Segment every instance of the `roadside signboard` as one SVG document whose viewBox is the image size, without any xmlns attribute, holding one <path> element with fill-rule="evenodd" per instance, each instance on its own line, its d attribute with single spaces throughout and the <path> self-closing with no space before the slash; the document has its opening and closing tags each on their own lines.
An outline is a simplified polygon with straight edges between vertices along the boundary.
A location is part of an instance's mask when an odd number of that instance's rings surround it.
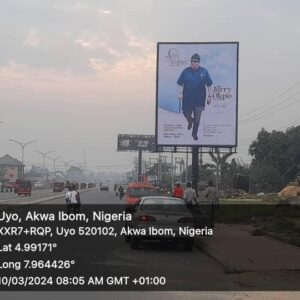
<svg viewBox="0 0 300 300">
<path fill-rule="evenodd" d="M 209 43 L 157 43 L 157 80 L 156 103 L 156 146 L 186 146 L 219 147 L 229 148 L 237 146 L 237 122 L 238 100 L 238 42 L 213 42 Z"/>
<path fill-rule="evenodd" d="M 118 134 L 118 138 L 117 151 L 139 151 L 139 150 L 151 152 L 155 150 L 155 136 L 153 135 L 146 135 L 126 134 Z"/>
</svg>

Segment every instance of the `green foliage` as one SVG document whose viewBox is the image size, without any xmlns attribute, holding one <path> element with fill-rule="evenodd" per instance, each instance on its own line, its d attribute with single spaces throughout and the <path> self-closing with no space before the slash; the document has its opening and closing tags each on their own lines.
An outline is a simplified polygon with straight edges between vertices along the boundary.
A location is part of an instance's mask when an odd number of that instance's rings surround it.
<svg viewBox="0 0 300 300">
<path fill-rule="evenodd" d="M 255 141 L 253 141 L 249 148 L 249 154 L 253 157 L 251 165 L 252 172 L 251 173 L 251 178 L 255 191 L 263 191 L 267 192 L 280 190 L 284 186 L 290 181 L 293 181 L 299 173 L 300 169 L 300 126 L 290 128 L 285 132 L 277 131 L 267 132 L 263 127 L 260 132 L 259 132 Z"/>
<path fill-rule="evenodd" d="M 213 161 L 216 165 L 215 166 L 215 170 L 218 163 L 219 167 L 219 174 L 221 186 L 219 187 L 222 189 L 229 188 L 233 187 L 233 179 L 235 175 L 246 168 L 246 167 L 239 164 L 233 159 L 230 164 L 227 162 L 228 158 L 234 154 L 235 153 L 228 153 L 222 154 L 218 153 L 214 154 L 215 153 L 209 153 L 210 156 Z"/>
</svg>

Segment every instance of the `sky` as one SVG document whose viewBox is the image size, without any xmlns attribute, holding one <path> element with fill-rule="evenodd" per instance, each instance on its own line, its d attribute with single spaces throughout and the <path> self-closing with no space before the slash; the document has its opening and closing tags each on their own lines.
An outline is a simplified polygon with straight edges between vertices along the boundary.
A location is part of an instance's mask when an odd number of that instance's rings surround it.
<svg viewBox="0 0 300 300">
<path fill-rule="evenodd" d="M 85 150 L 87 167 L 95 171 L 130 171 L 135 153 L 116 152 L 118 133 L 141 134 L 155 134 L 156 56 L 156 42 L 204 42 L 239 41 L 238 132 L 238 152 L 235 157 L 242 162 L 250 163 L 251 158 L 247 153 L 248 147 L 262 127 L 268 130 L 285 130 L 288 126 L 299 125 L 300 121 L 300 59 L 299 55 L 300 43 L 300 2 L 296 0 L 279 1 L 275 0 L 180 0 L 108 0 L 2 0 L 0 14 L 0 117 L 0 156 L 8 154 L 21 160 L 21 147 L 8 139 L 14 139 L 21 142 L 36 141 L 25 148 L 25 164 L 42 164 L 42 156 L 35 151 L 47 152 L 53 149 L 52 158 L 60 157 L 55 164 L 62 165 L 61 161 L 71 161 L 74 165 L 83 163 Z M 146 158 L 156 155 L 147 153 Z M 47 164 L 52 165 L 51 161 L 47 159 Z"/>
</svg>

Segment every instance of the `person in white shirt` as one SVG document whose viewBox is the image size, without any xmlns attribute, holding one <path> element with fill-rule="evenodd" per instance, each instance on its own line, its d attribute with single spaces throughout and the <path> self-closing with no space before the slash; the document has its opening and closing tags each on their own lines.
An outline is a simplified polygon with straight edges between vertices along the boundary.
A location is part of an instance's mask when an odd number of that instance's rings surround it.
<svg viewBox="0 0 300 300">
<path fill-rule="evenodd" d="M 189 181 L 187 184 L 187 188 L 184 192 L 184 196 L 183 197 L 187 205 L 190 206 L 194 205 L 196 202 L 196 192 L 192 187 L 191 183 Z"/>
<path fill-rule="evenodd" d="M 211 179 L 208 183 L 208 187 L 206 189 L 204 193 L 206 198 L 207 198 L 208 205 L 211 205 L 210 224 L 212 229 L 214 226 L 214 219 L 215 207 L 218 207 L 219 203 L 219 197 L 217 189 L 215 188 L 212 180 Z"/>
<path fill-rule="evenodd" d="M 78 191 L 76 191 L 76 186 L 74 185 L 69 185 L 68 187 L 68 191 L 66 194 L 65 198 L 67 206 L 67 212 L 69 213 L 74 212 L 72 213 L 77 213 L 79 212 L 81 203 L 80 202 L 80 196 Z"/>
</svg>

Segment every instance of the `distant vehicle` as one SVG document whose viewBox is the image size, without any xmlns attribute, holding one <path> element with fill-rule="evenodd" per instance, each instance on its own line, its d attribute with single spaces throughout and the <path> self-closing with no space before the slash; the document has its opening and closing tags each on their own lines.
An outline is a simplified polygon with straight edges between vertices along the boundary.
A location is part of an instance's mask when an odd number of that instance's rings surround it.
<svg viewBox="0 0 300 300">
<path fill-rule="evenodd" d="M 125 202 L 128 204 L 134 204 L 138 201 L 140 197 L 149 196 L 157 196 L 158 194 L 158 189 L 153 185 L 149 183 L 143 182 L 131 182 L 130 184 L 129 182 L 125 195 Z"/>
<path fill-rule="evenodd" d="M 109 186 L 107 185 L 101 185 L 100 190 L 103 191 L 109 191 Z"/>
<path fill-rule="evenodd" d="M 43 187 L 43 183 L 38 181 L 39 182 L 35 182 L 33 185 L 34 188 L 42 188 Z"/>
<path fill-rule="evenodd" d="M 13 182 L 6 182 L 8 183 L 4 184 L 4 187 L 8 189 L 13 189 L 15 187 L 15 183 Z"/>
<path fill-rule="evenodd" d="M 87 185 L 86 183 L 81 183 L 80 185 L 80 189 L 86 189 Z"/>
<path fill-rule="evenodd" d="M 194 238 L 187 235 L 183 235 L 179 234 L 179 228 L 182 227 L 195 228 L 195 224 L 193 216 L 187 207 L 184 200 L 179 198 L 158 196 L 150 196 L 148 197 L 143 197 L 132 207 L 127 209 L 128 213 L 131 209 L 132 215 L 132 221 L 126 223 L 124 226 L 136 231 L 142 229 L 146 231 L 146 235 L 125 235 L 125 242 L 130 242 L 130 247 L 133 249 L 138 249 L 142 240 L 149 240 L 176 241 L 184 243 L 185 250 L 193 250 Z M 158 235 L 151 234 L 150 228 L 161 231 L 162 233 Z M 170 235 L 165 229 L 173 231 Z"/>
<path fill-rule="evenodd" d="M 95 183 L 88 183 L 88 188 L 94 188 L 95 187 Z"/>
<path fill-rule="evenodd" d="M 65 186 L 64 182 L 54 182 L 53 187 L 53 192 L 63 192 L 65 187 Z"/>
<path fill-rule="evenodd" d="M 23 194 L 23 195 L 27 196 L 31 196 L 32 189 L 32 185 L 31 181 L 23 180 L 18 183 L 18 194 L 19 196 Z"/>
<path fill-rule="evenodd" d="M 20 182 L 24 180 L 22 179 L 17 179 L 14 186 L 14 193 L 18 193 L 19 185 L 20 187 Z"/>
<path fill-rule="evenodd" d="M 13 182 L 8 182 L 2 181 L 4 182 L 0 182 L 0 189 L 2 190 L 6 189 L 6 190 L 10 189 L 10 190 L 14 189 L 15 185 L 15 183 Z"/>
</svg>

